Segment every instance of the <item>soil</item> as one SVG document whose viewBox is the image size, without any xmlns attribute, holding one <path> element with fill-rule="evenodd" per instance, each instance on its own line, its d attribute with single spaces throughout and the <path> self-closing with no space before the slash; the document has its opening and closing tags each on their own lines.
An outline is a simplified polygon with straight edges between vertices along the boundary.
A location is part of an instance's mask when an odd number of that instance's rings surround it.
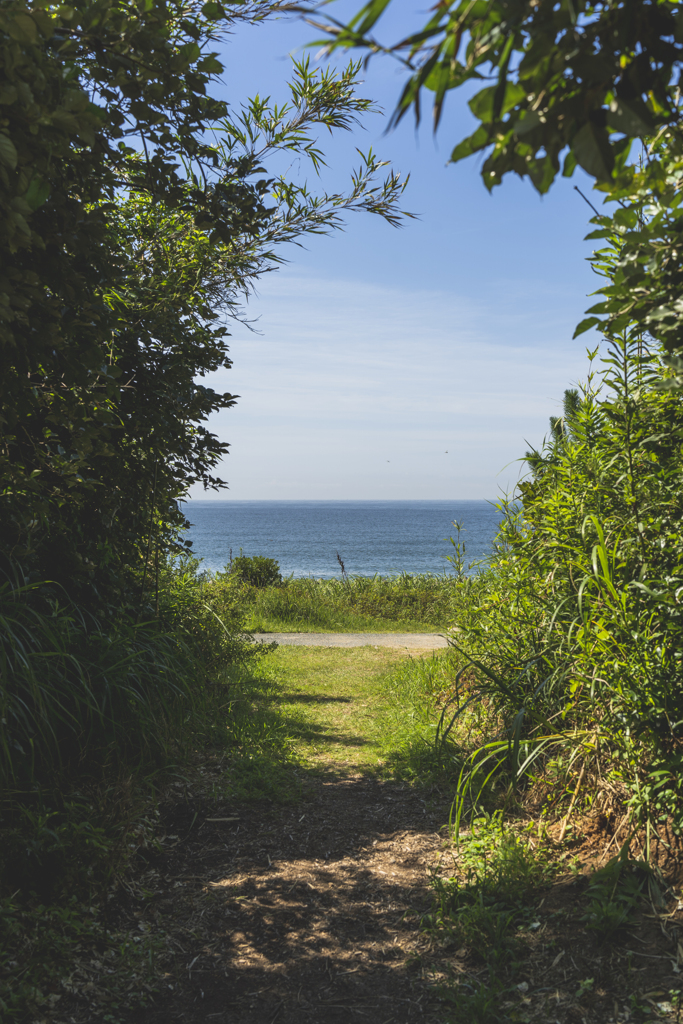
<svg viewBox="0 0 683 1024">
<path fill-rule="evenodd" d="M 120 901 L 118 913 L 137 920 L 140 931 L 155 931 L 164 942 L 158 960 L 161 976 L 152 1004 L 125 1017 L 127 1024 L 296 1024 L 341 1024 L 366 1020 L 376 1024 L 444 1024 L 451 1019 L 449 1004 L 488 979 L 488 968 L 467 949 L 432 939 L 424 925 L 432 905 L 429 877 L 453 875 L 457 857 L 442 828 L 448 808 L 427 803 L 414 788 L 395 783 L 338 768 L 317 780 L 298 805 L 283 807 L 205 803 L 192 795 L 163 809 L 164 836 L 158 851 Z M 585 929 L 587 870 L 597 866 L 609 838 L 601 822 L 590 819 L 569 853 L 575 868 L 529 895 L 530 923 L 515 936 L 516 970 L 506 998 L 498 1002 L 500 1016 L 480 1018 L 487 1021 L 522 1021 L 540 1024 L 606 1024 L 610 1021 L 680 1020 L 670 994 L 680 988 L 680 962 L 683 956 L 683 903 L 674 901 L 663 911 L 643 902 L 614 940 L 604 941 Z"/>
</svg>

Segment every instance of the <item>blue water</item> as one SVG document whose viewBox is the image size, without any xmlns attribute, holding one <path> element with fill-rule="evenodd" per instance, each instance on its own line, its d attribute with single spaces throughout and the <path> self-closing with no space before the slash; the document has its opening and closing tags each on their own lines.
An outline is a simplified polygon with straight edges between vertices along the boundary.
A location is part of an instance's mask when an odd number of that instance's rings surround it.
<svg viewBox="0 0 683 1024">
<path fill-rule="evenodd" d="M 462 523 L 467 563 L 484 558 L 490 553 L 500 517 L 498 510 L 487 501 L 279 501 L 193 500 L 184 504 L 183 509 L 192 526 L 188 534 L 195 555 L 203 559 L 204 566 L 212 570 L 224 569 L 232 554 L 259 555 L 277 559 L 283 574 L 321 578 L 339 577 L 340 569 L 336 556 L 338 551 L 348 573 L 361 576 L 386 575 L 398 572 L 419 573 L 451 571 L 445 557 L 455 551 L 447 539 L 454 534 L 453 519 Z"/>
</svg>

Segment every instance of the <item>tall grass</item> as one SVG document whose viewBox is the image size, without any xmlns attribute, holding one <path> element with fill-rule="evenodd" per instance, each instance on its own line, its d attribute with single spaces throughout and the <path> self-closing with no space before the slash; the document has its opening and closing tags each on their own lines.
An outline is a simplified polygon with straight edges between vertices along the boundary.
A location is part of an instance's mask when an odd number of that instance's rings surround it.
<svg viewBox="0 0 683 1024">
<path fill-rule="evenodd" d="M 244 632 L 231 585 L 200 573 L 196 560 L 182 559 L 161 566 L 154 613 L 146 608 L 145 622 L 125 607 L 105 622 L 68 599 L 61 589 L 46 581 L 28 581 L 16 565 L 0 581 L 0 896 L 7 885 L 23 891 L 40 890 L 49 875 L 51 891 L 78 878 L 91 880 L 100 861 L 105 874 L 117 866 L 121 843 L 139 795 L 158 772 L 183 763 L 198 747 L 229 744 L 231 716 L 236 729 L 244 731 L 237 693 L 242 691 L 226 670 L 252 659 L 265 649 Z"/>
<path fill-rule="evenodd" d="M 134 626 L 125 620 L 108 623 L 106 633 L 97 619 L 65 599 L 59 590 L 46 584 L 25 582 L 18 569 L 0 583 L 1 670 L 0 707 L 0 779 L 4 787 L 34 783 L 64 769 L 105 763 L 113 757 L 125 760 L 135 750 L 136 756 L 151 757 L 167 741 L 168 731 L 191 700 L 188 675 L 189 659 L 172 637 L 149 625 Z"/>
<path fill-rule="evenodd" d="M 162 575 L 158 617 L 137 623 L 127 614 L 112 615 L 105 623 L 69 600 L 59 588 L 47 582 L 28 582 L 17 565 L 0 580 L 0 783 L 4 790 L 53 780 L 59 772 L 98 773 L 117 764 L 156 763 L 179 740 L 200 711 L 211 682 L 209 673 L 218 663 L 238 661 L 257 652 L 256 645 L 245 635 L 235 605 L 220 583 L 197 573 L 197 564 L 186 560 L 165 567 Z"/>
<path fill-rule="evenodd" d="M 455 618 L 461 597 L 457 578 L 450 574 L 414 574 L 403 573 L 391 576 L 346 576 L 340 579 L 287 578 L 281 585 L 262 588 L 244 587 L 242 593 L 243 606 L 248 615 L 248 627 L 256 631 L 368 631 L 393 629 L 404 631 L 438 631 L 447 628 Z"/>
<path fill-rule="evenodd" d="M 441 651 L 428 658 L 409 659 L 398 665 L 388 676 L 382 688 L 382 708 L 378 716 L 383 759 L 390 771 L 400 778 L 423 785 L 452 785 L 459 772 L 462 762 L 461 736 L 450 733 L 445 737 L 439 728 L 442 709 L 447 701 L 457 669 L 457 662 L 453 652 Z"/>
<path fill-rule="evenodd" d="M 161 565 L 151 603 L 139 610 L 139 582 L 133 578 L 128 604 L 97 618 L 49 581 L 28 580 L 17 565 L 9 568 L 0 580 L 0 1017 L 12 1022 L 43 1018 L 57 980 L 69 976 L 82 943 L 104 950 L 111 968 L 106 999 L 130 1000 L 131 976 L 140 978 L 136 997 L 144 997 L 149 942 L 104 929 L 108 892 L 136 849 L 152 835 L 155 818 L 154 795 L 170 775 L 189 770 L 198 757 L 221 756 L 220 796 L 290 797 L 296 786 L 287 739 L 272 709 L 272 700 L 245 667 L 269 646 L 256 644 L 245 632 L 232 582 L 202 573 L 196 560 L 184 558 Z"/>
</svg>

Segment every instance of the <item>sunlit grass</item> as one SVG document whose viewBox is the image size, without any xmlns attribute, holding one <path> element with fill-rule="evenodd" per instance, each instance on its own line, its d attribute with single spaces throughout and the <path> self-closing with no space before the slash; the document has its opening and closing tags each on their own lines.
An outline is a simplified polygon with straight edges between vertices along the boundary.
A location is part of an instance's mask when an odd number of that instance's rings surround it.
<svg viewBox="0 0 683 1024">
<path fill-rule="evenodd" d="M 453 575 L 410 575 L 406 573 L 388 577 L 349 577 L 341 580 L 289 579 L 279 586 L 260 588 L 246 587 L 242 596 L 248 629 L 258 632 L 294 631 L 301 632 L 371 632 L 376 631 L 437 632 L 446 628 L 456 616 L 459 596 L 459 585 Z"/>
<path fill-rule="evenodd" d="M 261 661 L 257 671 L 265 687 L 270 687 L 273 710 L 302 764 L 311 768 L 349 768 L 398 777 L 420 784 L 451 776 L 459 769 L 456 746 L 450 743 L 438 748 L 435 742 L 439 713 L 439 694 L 447 688 L 453 672 L 450 651 L 440 651 L 428 656 L 410 656 L 403 649 L 367 646 L 357 648 L 281 647 Z"/>
</svg>

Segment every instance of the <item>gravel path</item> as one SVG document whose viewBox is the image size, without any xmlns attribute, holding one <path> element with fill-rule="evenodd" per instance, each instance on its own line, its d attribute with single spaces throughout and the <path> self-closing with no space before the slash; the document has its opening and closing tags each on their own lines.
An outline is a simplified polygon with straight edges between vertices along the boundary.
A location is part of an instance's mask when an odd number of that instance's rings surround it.
<svg viewBox="0 0 683 1024">
<path fill-rule="evenodd" d="M 444 636 L 436 634 L 398 633 L 253 633 L 254 639 L 261 641 L 276 641 L 279 645 L 304 646 L 337 647 L 347 648 L 365 646 L 403 648 L 410 650 L 424 651 L 447 647 L 448 643 Z"/>
</svg>

